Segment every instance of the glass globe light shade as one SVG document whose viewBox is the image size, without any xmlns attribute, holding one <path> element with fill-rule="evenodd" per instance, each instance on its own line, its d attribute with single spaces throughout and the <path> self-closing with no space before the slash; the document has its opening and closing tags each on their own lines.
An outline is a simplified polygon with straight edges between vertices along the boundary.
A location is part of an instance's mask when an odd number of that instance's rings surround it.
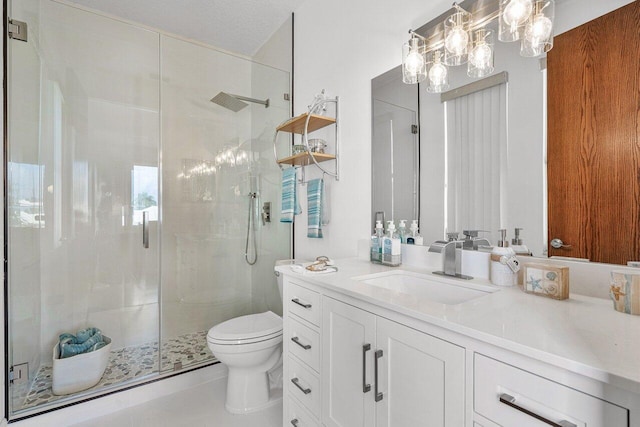
<svg viewBox="0 0 640 427">
<path fill-rule="evenodd" d="M 402 64 L 403 82 L 407 84 L 414 84 L 422 82 L 426 79 L 426 65 L 423 51 L 424 47 L 424 42 L 415 35 L 412 35 L 411 39 L 407 42 L 403 44 L 403 60 Z"/>
<path fill-rule="evenodd" d="M 543 42 L 547 40 L 551 34 L 553 24 L 551 20 L 547 17 L 540 13 L 539 12 L 527 26 L 525 32 L 525 37 L 535 43 L 539 43 Z"/>
<path fill-rule="evenodd" d="M 506 24 L 512 27 L 517 27 L 525 23 L 529 17 L 532 11 L 533 5 L 531 0 L 511 0 L 504 9 L 503 14 L 503 18 Z"/>
<path fill-rule="evenodd" d="M 405 60 L 405 67 L 407 71 L 414 74 L 418 72 L 424 65 L 424 59 L 423 55 L 415 51 L 411 51 L 407 56 Z"/>
<path fill-rule="evenodd" d="M 431 68 L 428 74 L 430 82 L 435 86 L 439 86 L 443 84 L 446 80 L 447 75 L 448 71 L 446 67 L 441 63 L 435 63 Z"/>
<path fill-rule="evenodd" d="M 464 54 L 469 42 L 469 37 L 467 32 L 462 26 L 458 26 L 451 31 L 445 41 L 445 46 L 447 50 L 455 55 L 462 55 Z"/>
<path fill-rule="evenodd" d="M 483 42 L 480 42 L 477 46 L 473 48 L 469 55 L 469 61 L 477 68 L 482 69 L 488 67 L 492 56 L 493 52 L 490 46 Z"/>
</svg>

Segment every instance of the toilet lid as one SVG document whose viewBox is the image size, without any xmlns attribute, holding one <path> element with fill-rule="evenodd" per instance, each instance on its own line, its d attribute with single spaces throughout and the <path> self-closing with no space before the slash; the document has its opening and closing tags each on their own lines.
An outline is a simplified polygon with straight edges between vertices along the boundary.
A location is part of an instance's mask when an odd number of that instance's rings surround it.
<svg viewBox="0 0 640 427">
<path fill-rule="evenodd" d="M 262 313 L 254 314 L 237 317 L 226 321 L 219 324 L 210 329 L 207 336 L 208 341 L 224 342 L 253 340 L 261 338 L 266 339 L 273 336 L 281 335 L 283 326 L 281 317 L 270 311 Z"/>
</svg>

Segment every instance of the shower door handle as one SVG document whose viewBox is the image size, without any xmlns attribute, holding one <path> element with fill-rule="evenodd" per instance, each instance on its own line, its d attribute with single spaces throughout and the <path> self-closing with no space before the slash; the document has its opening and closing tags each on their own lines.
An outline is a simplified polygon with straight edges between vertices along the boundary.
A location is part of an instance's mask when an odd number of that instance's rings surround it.
<svg viewBox="0 0 640 427">
<path fill-rule="evenodd" d="M 143 241 L 143 246 L 145 249 L 149 248 L 149 235 L 148 218 L 148 214 L 150 214 L 146 211 L 143 211 L 142 214 L 143 218 L 142 221 Z"/>
</svg>

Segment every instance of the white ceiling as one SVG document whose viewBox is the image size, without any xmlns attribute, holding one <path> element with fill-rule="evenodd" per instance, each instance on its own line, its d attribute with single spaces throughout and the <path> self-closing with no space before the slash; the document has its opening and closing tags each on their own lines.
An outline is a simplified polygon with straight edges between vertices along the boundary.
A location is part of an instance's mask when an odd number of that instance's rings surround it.
<svg viewBox="0 0 640 427">
<path fill-rule="evenodd" d="M 108 0 L 71 0 L 74 3 L 192 39 L 198 40 L 216 47 L 245 55 L 252 56 L 287 19 L 291 14 L 305 0 Z"/>
</svg>

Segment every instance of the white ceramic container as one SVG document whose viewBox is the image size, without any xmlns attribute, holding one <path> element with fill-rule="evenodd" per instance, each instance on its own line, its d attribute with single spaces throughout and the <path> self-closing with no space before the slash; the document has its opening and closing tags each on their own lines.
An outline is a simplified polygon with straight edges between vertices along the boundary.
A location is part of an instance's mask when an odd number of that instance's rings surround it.
<svg viewBox="0 0 640 427">
<path fill-rule="evenodd" d="M 53 347 L 53 361 L 52 390 L 54 395 L 63 395 L 75 393 L 92 387 L 98 383 L 102 377 L 107 366 L 109 358 L 111 346 L 111 339 L 106 336 L 102 336 L 107 345 L 98 350 L 62 359 L 59 358 L 59 348 L 57 344 Z"/>
</svg>

